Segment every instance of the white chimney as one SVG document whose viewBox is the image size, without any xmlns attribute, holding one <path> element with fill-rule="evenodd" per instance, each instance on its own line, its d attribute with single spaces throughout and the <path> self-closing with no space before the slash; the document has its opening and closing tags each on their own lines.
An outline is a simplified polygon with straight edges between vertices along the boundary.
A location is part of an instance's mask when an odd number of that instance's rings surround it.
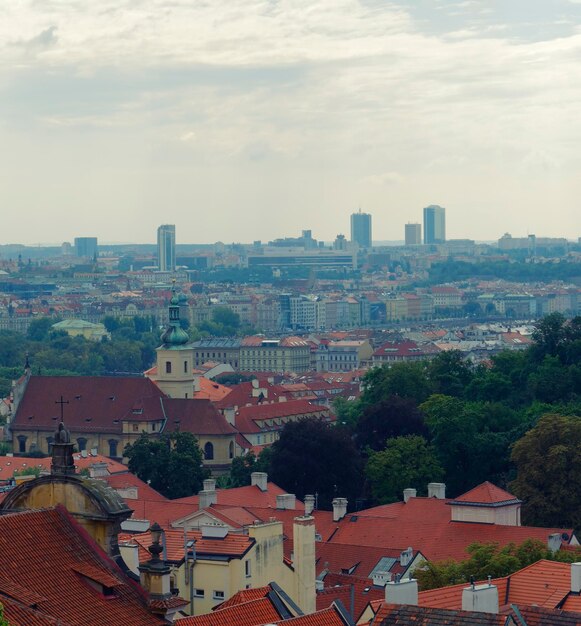
<svg viewBox="0 0 581 626">
<path fill-rule="evenodd" d="M 91 478 L 96 478 L 105 477 L 110 475 L 107 464 L 106 462 L 96 462 L 89 466 L 89 474 Z"/>
<path fill-rule="evenodd" d="M 305 495 L 304 499 L 305 507 L 305 516 L 311 515 L 315 507 L 315 496 L 313 495 Z"/>
<path fill-rule="evenodd" d="M 415 497 L 416 497 L 417 493 L 417 490 L 412 488 L 408 488 L 403 490 L 403 497 L 404 503 L 408 502 L 410 498 Z"/>
<path fill-rule="evenodd" d="M 345 498 L 336 498 L 332 501 L 333 511 L 333 521 L 336 522 L 341 520 L 346 515 L 347 509 L 348 500 Z"/>
<path fill-rule="evenodd" d="M 471 611 L 494 614 L 498 614 L 499 610 L 499 605 L 498 588 L 490 583 L 474 585 L 463 589 L 462 596 L 462 611 Z"/>
<path fill-rule="evenodd" d="M 571 563 L 571 593 L 581 593 L 581 562 Z"/>
<path fill-rule="evenodd" d="M 443 483 L 428 483 L 428 498 L 446 499 L 446 485 Z"/>
<path fill-rule="evenodd" d="M 217 502 L 217 494 L 215 490 L 202 490 L 198 493 L 199 503 L 199 510 L 204 509 L 209 507 Z"/>
<path fill-rule="evenodd" d="M 202 524 L 200 528 L 203 538 L 216 539 L 224 539 L 228 534 L 228 529 L 226 526 L 215 524 Z"/>
<path fill-rule="evenodd" d="M 375 571 L 372 576 L 373 586 L 381 586 L 385 587 L 388 582 L 391 582 L 392 576 L 391 572 L 381 571 Z"/>
<path fill-rule="evenodd" d="M 295 494 L 276 494 L 276 508 L 280 510 L 294 510 L 296 505 L 296 498 Z"/>
<path fill-rule="evenodd" d="M 394 582 L 388 582 L 385 586 L 385 601 L 392 604 L 409 605 L 418 605 L 418 584 L 416 579 L 407 579 L 405 580 L 397 580 Z"/>
<path fill-rule="evenodd" d="M 560 550 L 562 542 L 561 533 L 553 533 L 548 535 L 548 539 L 547 544 L 548 548 L 553 554 Z"/>
<path fill-rule="evenodd" d="M 251 472 L 251 486 L 257 486 L 261 491 L 266 492 L 268 488 L 267 483 L 268 485 L 268 474 L 263 472 Z"/>
<path fill-rule="evenodd" d="M 400 564 L 402 567 L 406 567 L 410 564 L 413 559 L 413 551 L 412 547 L 408 547 L 407 549 L 401 552 L 400 557 Z"/>
<path fill-rule="evenodd" d="M 226 420 L 230 425 L 234 426 L 235 424 L 235 415 L 236 411 L 234 407 L 228 407 L 223 410 L 223 413 Z"/>
<path fill-rule="evenodd" d="M 214 479 L 205 479 L 203 482 L 203 490 L 208 491 L 215 491 L 216 489 L 216 480 Z"/>
</svg>

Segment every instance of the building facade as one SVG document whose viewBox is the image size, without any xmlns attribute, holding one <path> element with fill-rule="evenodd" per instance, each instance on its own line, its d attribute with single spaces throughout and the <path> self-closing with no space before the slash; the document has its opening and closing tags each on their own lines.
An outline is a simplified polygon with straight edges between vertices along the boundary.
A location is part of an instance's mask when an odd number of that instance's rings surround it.
<svg viewBox="0 0 581 626">
<path fill-rule="evenodd" d="M 359 212 L 351 214 L 351 241 L 363 249 L 371 249 L 372 245 L 372 216 L 367 213 L 362 213 L 360 209 Z"/>
<path fill-rule="evenodd" d="M 415 223 L 409 223 L 405 225 L 405 246 L 414 245 L 421 245 L 421 224 Z"/>
<path fill-rule="evenodd" d="M 445 214 L 445 208 L 437 205 L 431 205 L 423 209 L 424 223 L 424 244 L 438 244 L 446 242 Z"/>
<path fill-rule="evenodd" d="M 175 225 L 160 225 L 157 231 L 157 245 L 158 267 L 160 271 L 175 271 Z"/>
</svg>

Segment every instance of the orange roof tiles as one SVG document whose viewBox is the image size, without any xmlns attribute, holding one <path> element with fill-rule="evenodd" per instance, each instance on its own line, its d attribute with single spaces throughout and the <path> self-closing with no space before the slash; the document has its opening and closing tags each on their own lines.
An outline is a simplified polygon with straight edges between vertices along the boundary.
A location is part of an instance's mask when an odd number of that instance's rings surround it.
<svg viewBox="0 0 581 626">
<path fill-rule="evenodd" d="M 491 483 L 487 481 L 454 499 L 452 503 L 460 502 L 469 503 L 495 504 L 507 502 L 519 501 L 515 496 Z"/>
<path fill-rule="evenodd" d="M 184 618 L 175 622 L 177 626 L 255 626 L 268 623 L 277 623 L 281 616 L 272 603 L 269 598 L 262 597 L 257 599 L 242 603 L 231 605 L 208 614 Z"/>
<path fill-rule="evenodd" d="M 145 594 L 88 536 L 62 506 L 55 509 L 0 515 L 0 552 L 2 556 L 2 573 L 3 587 L 0 591 L 0 602 L 9 593 L 13 601 L 6 604 L 8 618 L 14 615 L 13 623 L 28 626 L 59 622 L 67 626 L 110 626 L 117 623 L 126 626 L 152 626 L 162 623 L 149 612 Z M 31 614 L 26 620 L 23 611 L 15 608 L 13 602 L 19 603 L 21 607 L 33 602 L 40 619 Z M 102 584 L 110 590 L 106 596 L 86 582 L 87 578 Z"/>
</svg>

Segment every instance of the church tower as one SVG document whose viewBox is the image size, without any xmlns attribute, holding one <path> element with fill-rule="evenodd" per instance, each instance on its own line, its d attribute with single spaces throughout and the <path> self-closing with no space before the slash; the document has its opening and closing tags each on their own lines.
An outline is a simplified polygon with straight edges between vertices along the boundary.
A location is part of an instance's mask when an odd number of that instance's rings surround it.
<svg viewBox="0 0 581 626">
<path fill-rule="evenodd" d="M 189 337 L 186 331 L 180 326 L 180 300 L 177 295 L 174 282 L 169 308 L 169 325 L 162 335 L 162 345 L 157 348 L 157 375 L 152 377 L 160 389 L 169 396 L 173 398 L 192 398 L 194 391 L 194 379 L 193 372 L 194 350 L 189 342 Z"/>
</svg>

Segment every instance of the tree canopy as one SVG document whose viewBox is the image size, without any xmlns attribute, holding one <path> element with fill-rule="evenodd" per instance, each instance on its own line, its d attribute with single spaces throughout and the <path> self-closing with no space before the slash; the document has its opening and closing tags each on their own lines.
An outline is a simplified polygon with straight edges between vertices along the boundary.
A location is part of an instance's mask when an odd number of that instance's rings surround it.
<svg viewBox="0 0 581 626">
<path fill-rule="evenodd" d="M 154 438 L 145 433 L 133 444 L 126 446 L 124 454 L 128 459 L 129 470 L 157 491 L 171 499 L 186 497 L 195 494 L 202 488 L 203 480 L 209 476 L 209 470 L 205 469 L 202 464 L 203 455 L 198 445 L 198 441 L 191 433 L 183 432 L 175 432 L 169 435 L 164 435 Z"/>
</svg>

